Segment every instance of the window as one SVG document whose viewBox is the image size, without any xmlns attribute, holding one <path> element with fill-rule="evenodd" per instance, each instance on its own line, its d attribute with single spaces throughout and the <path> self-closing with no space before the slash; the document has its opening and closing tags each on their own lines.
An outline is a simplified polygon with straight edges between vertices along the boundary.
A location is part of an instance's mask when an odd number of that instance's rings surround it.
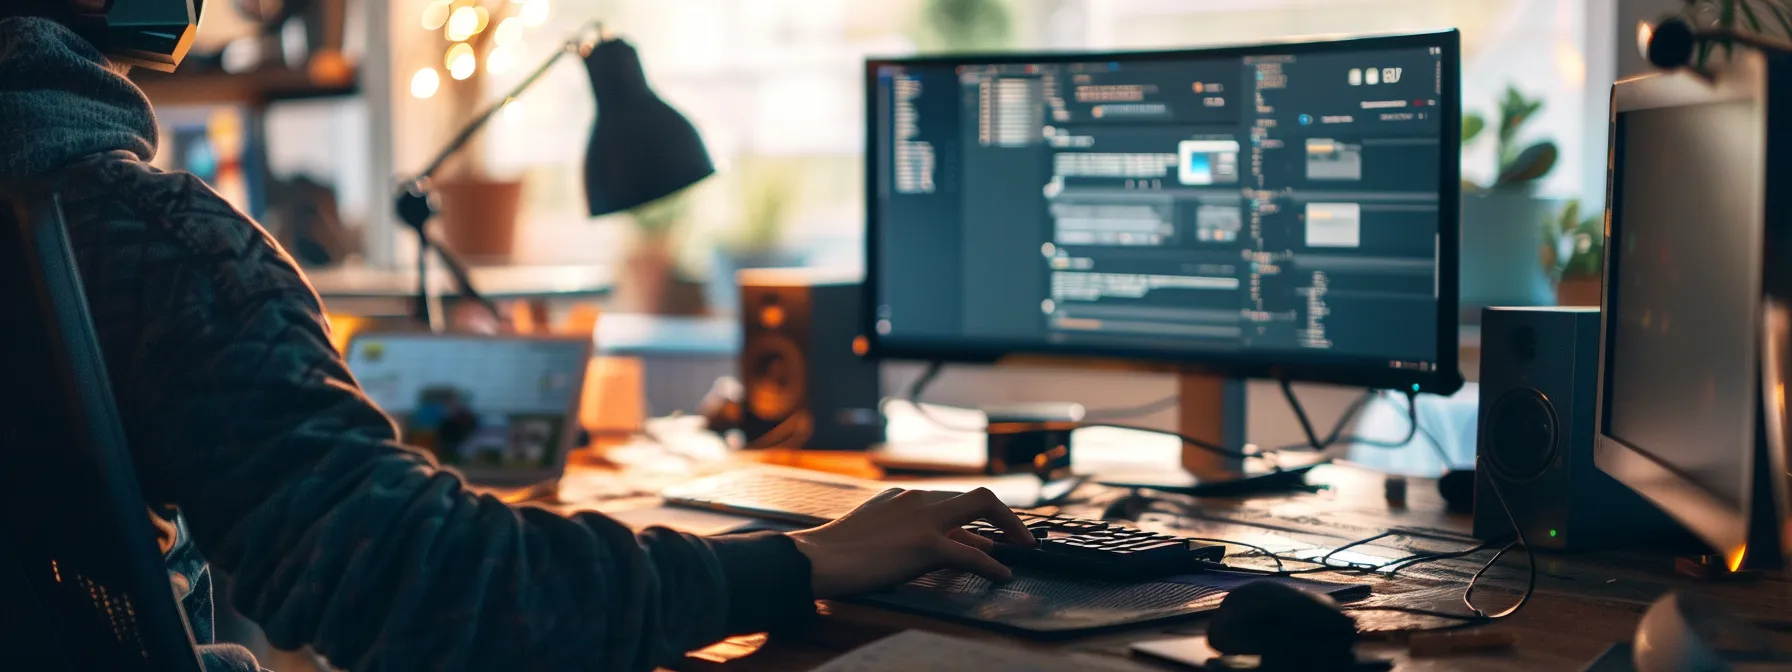
<svg viewBox="0 0 1792 672">
<path fill-rule="evenodd" d="M 848 0 L 552 0 L 552 19 L 529 29 L 519 64 L 486 81 L 488 100 L 511 86 L 583 21 L 601 17 L 610 31 L 637 45 L 654 89 L 697 124 L 719 168 L 718 175 L 693 189 L 692 218 L 679 250 L 682 266 L 706 274 L 722 250 L 774 243 L 813 265 L 858 265 L 863 219 L 861 62 L 867 55 L 902 55 L 949 45 L 1029 49 L 1131 49 L 1184 47 L 1331 33 L 1403 32 L 1458 27 L 1464 32 L 1464 110 L 1492 115 L 1495 98 L 1511 83 L 1546 105 L 1529 131 L 1557 142 L 1562 160 L 1540 187 L 1545 195 L 1570 197 L 1601 195 L 1604 131 L 1587 84 L 1590 0 L 1126 0 L 903 0 L 872 2 Z M 580 160 L 595 113 L 583 69 L 565 62 L 505 113 L 483 138 L 491 171 L 526 177 L 524 224 L 519 235 L 518 260 L 539 263 L 601 263 L 611 261 L 632 235 L 626 215 L 593 221 L 584 214 Z M 446 133 L 409 121 L 432 117 L 419 101 L 400 95 L 398 167 L 412 170 Z M 1495 170 L 1491 141 L 1464 148 L 1464 173 L 1471 179 L 1488 179 Z M 972 29 L 944 36 L 927 14 L 947 5 L 973 12 Z M 440 59 L 439 45 L 423 50 L 402 46 L 396 70 L 407 74 L 425 59 Z"/>
</svg>

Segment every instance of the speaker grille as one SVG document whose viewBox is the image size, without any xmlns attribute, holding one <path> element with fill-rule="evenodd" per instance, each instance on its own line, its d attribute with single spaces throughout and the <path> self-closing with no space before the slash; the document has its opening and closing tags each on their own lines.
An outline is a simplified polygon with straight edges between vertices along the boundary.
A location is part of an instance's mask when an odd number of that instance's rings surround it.
<svg viewBox="0 0 1792 672">
<path fill-rule="evenodd" d="M 1522 388 L 1509 391 L 1497 400 L 1488 416 L 1484 440 L 1485 452 L 1499 476 L 1512 481 L 1531 480 L 1544 473 L 1556 457 L 1558 421 L 1553 406 L 1547 397 L 1535 389 Z"/>
<path fill-rule="evenodd" d="M 753 416 L 768 422 L 779 422 L 794 413 L 803 404 L 806 397 L 806 374 L 803 354 L 792 340 L 782 333 L 770 332 L 749 340 L 744 358 L 744 387 L 748 397 L 746 407 Z"/>
</svg>

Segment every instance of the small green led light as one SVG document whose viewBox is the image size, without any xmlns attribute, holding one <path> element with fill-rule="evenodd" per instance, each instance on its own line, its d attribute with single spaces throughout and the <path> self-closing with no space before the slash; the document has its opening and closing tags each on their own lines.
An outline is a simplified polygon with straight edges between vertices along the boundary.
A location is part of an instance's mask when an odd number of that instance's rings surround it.
<svg viewBox="0 0 1792 672">
<path fill-rule="evenodd" d="M 1415 394 L 1416 393 L 1420 391 L 1420 385 L 1418 384 L 1413 384 L 1412 386 L 1412 390 Z"/>
<path fill-rule="evenodd" d="M 1554 529 L 1550 529 L 1548 533 L 1551 538 L 1554 538 L 1558 536 L 1558 531 Z"/>
</svg>

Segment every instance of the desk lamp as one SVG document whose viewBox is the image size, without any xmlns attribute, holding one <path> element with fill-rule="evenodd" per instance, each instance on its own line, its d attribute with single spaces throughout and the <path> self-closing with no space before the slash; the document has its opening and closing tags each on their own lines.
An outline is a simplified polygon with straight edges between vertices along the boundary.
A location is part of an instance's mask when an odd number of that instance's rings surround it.
<svg viewBox="0 0 1792 672">
<path fill-rule="evenodd" d="M 428 281 L 428 257 L 433 248 L 465 296 L 476 301 L 495 316 L 500 316 L 495 304 L 472 285 L 466 263 L 428 234 L 426 226 L 435 214 L 429 185 L 446 161 L 463 148 L 495 115 L 543 76 L 563 56 L 576 53 L 583 57 L 596 99 L 598 113 L 587 148 L 584 171 L 589 212 L 593 217 L 628 210 L 675 193 L 713 174 L 714 166 L 693 124 L 654 93 L 646 80 L 636 49 L 621 38 L 604 38 L 601 24 L 595 23 L 585 26 L 502 98 L 465 125 L 419 174 L 401 182 L 394 200 L 398 216 L 415 231 L 419 239 L 417 317 L 433 331 L 443 331 L 442 311 Z"/>
</svg>

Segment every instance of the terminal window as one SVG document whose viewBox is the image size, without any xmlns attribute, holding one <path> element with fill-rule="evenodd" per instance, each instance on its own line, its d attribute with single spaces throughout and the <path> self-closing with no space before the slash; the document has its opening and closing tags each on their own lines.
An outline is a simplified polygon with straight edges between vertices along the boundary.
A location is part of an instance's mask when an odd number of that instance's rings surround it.
<svg viewBox="0 0 1792 672">
<path fill-rule="evenodd" d="M 1443 116 L 1440 49 L 1415 49 L 1192 58 L 1136 57 L 1082 62 L 885 64 L 873 73 L 873 205 L 878 223 L 876 328 L 887 342 L 1068 346 L 1173 352 L 1246 350 L 1383 362 L 1389 366 L 1427 370 L 1435 360 Z"/>
</svg>

